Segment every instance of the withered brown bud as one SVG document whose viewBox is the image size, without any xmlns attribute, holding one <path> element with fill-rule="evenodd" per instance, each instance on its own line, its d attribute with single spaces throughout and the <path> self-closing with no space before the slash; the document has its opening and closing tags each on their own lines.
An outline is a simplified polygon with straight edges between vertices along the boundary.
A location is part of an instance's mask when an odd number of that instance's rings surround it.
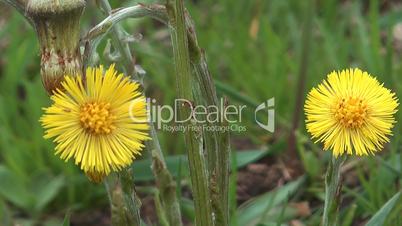
<svg viewBox="0 0 402 226">
<path fill-rule="evenodd" d="M 49 94 L 52 94 L 52 91 L 59 87 L 65 75 L 78 76 L 82 76 L 82 61 L 79 48 L 80 30 L 80 19 L 85 7 L 85 0 L 29 0 L 26 10 L 27 16 L 33 19 L 34 24 L 39 40 L 41 51 L 41 73 L 43 85 Z"/>
</svg>

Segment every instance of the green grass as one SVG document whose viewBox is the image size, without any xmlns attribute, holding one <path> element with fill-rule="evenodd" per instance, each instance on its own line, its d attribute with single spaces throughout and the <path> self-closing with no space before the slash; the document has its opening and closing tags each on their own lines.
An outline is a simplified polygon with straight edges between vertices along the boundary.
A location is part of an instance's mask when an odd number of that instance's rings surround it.
<svg viewBox="0 0 402 226">
<path fill-rule="evenodd" d="M 245 136 L 257 146 L 275 150 L 275 155 L 286 155 L 286 142 L 294 111 L 302 47 L 303 29 L 311 1 L 290 0 L 286 1 L 247 0 L 242 1 L 224 0 L 204 0 L 186 4 L 195 22 L 200 45 L 205 49 L 211 73 L 216 81 L 219 95 L 228 97 L 232 104 L 258 104 L 272 97 L 276 98 L 277 132 L 273 143 L 267 143 L 265 138 L 272 136 L 255 125 L 252 107 L 248 112 L 243 123 L 249 127 L 247 133 L 232 134 L 232 139 Z M 42 138 L 43 132 L 38 121 L 42 113 L 41 109 L 50 103 L 42 87 L 39 72 L 38 44 L 34 32 L 18 13 L 13 12 L 5 25 L 0 28 L 0 45 L 7 43 L 0 50 L 0 113 L 0 225 L 12 217 L 40 222 L 44 219 L 56 218 L 59 222 L 54 225 L 60 225 L 68 209 L 73 212 L 108 207 L 103 186 L 92 185 L 72 163 L 65 164 L 53 155 L 53 144 Z M 402 10 L 395 7 L 380 11 L 381 1 L 331 1 L 317 1 L 313 11 L 312 37 L 307 70 L 306 91 L 321 81 L 329 71 L 353 67 L 358 67 L 371 73 L 402 98 L 402 67 L 401 53 L 394 49 L 393 29 L 396 24 L 402 22 Z M 352 158 L 358 162 L 352 172 L 358 183 L 357 187 L 343 189 L 345 201 L 355 204 L 355 208 L 341 208 L 341 221 L 344 226 L 367 220 L 400 190 L 401 176 L 401 126 L 400 121 L 396 126 L 390 143 L 381 154 L 375 157 Z M 324 190 L 323 177 L 328 157 L 319 147 L 311 142 L 301 120 L 297 136 L 298 153 L 306 170 L 306 181 L 297 185 L 298 191 L 291 196 L 274 191 L 252 200 L 232 213 L 249 213 L 242 216 L 234 214 L 231 219 L 239 225 L 257 214 L 260 225 L 271 225 L 284 224 L 295 215 L 285 204 L 291 201 L 321 202 Z M 159 24 L 146 19 L 125 21 L 123 25 L 130 32 L 143 34 L 144 38 L 139 42 L 133 44 L 137 60 L 148 73 L 145 79 L 147 96 L 156 98 L 159 103 L 172 103 L 175 96 L 174 73 L 168 30 Z M 159 135 L 163 151 L 169 155 L 185 154 L 182 137 L 161 131 Z M 402 203 L 398 202 L 383 225 L 400 225 L 402 221 L 400 214 Z M 83 25 L 83 31 L 87 31 L 101 16 L 88 7 Z M 300 219 L 307 225 L 319 225 L 321 209 L 314 207 L 310 217 Z M 183 204 L 188 219 L 192 217 L 191 200 L 186 200 Z M 258 33 L 253 37 L 250 32 L 252 22 L 258 21 Z M 134 4 L 133 1 L 114 1 L 113 7 Z M 235 200 L 234 181 L 232 181 L 231 200 Z M 402 121 L 399 112 L 396 120 Z M 265 199 L 266 206 L 259 201 Z M 99 49 L 103 52 L 104 42 Z M 102 62 L 108 62 L 101 56 Z M 234 173 L 231 178 L 236 179 Z"/>
</svg>

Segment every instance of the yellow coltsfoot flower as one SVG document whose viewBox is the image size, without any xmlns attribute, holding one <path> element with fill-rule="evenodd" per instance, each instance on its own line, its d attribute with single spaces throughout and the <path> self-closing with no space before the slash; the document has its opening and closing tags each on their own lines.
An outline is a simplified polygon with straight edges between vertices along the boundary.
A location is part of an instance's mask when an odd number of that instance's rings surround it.
<svg viewBox="0 0 402 226">
<path fill-rule="evenodd" d="M 148 123 L 146 103 L 145 97 L 138 91 L 139 85 L 122 74 L 117 74 L 113 64 L 105 73 L 102 66 L 87 69 L 85 84 L 80 76 L 74 77 L 66 76 L 62 86 L 63 90 L 57 89 L 51 97 L 54 105 L 44 109 L 45 113 L 40 120 L 45 130 L 45 138 L 54 138 L 56 152 L 63 160 L 67 161 L 71 158 L 75 159 L 75 164 L 79 165 L 91 181 L 99 182 L 112 171 L 118 171 L 132 163 L 144 146 L 143 142 L 149 139 L 148 132 Z"/>
<path fill-rule="evenodd" d="M 393 134 L 391 130 L 396 122 L 393 115 L 397 112 L 398 102 L 395 93 L 385 87 L 377 81 L 377 79 L 359 69 L 352 69 L 339 72 L 332 72 L 327 77 L 317 88 L 313 88 L 309 93 L 304 107 L 306 116 L 306 126 L 308 131 L 316 142 L 322 142 L 324 145 L 324 150 L 332 150 L 335 157 L 339 156 L 346 152 L 347 154 L 364 155 L 373 154 L 383 148 L 384 143 L 389 142 L 388 136 Z"/>
</svg>

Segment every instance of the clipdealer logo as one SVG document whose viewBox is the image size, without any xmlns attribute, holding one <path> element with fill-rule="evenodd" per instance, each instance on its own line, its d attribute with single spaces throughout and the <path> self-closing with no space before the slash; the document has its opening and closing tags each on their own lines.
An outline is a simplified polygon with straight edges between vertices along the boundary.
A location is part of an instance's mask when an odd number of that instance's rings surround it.
<svg viewBox="0 0 402 226">
<path fill-rule="evenodd" d="M 175 99 L 174 104 L 172 105 L 158 105 L 155 99 L 146 98 L 146 102 L 148 115 L 146 117 L 136 118 L 133 113 L 134 110 L 137 105 L 144 101 L 140 99 L 134 100 L 130 105 L 129 114 L 133 122 L 142 123 L 149 121 L 155 124 L 157 129 L 170 132 L 185 132 L 189 130 L 218 131 L 226 131 L 243 132 L 247 130 L 246 126 L 241 125 L 244 116 L 244 112 L 247 107 L 246 105 L 225 105 L 224 99 L 219 100 L 218 106 L 212 105 L 208 106 L 200 105 L 194 105 L 191 101 L 184 99 Z M 257 106 L 254 111 L 255 121 L 258 126 L 267 131 L 273 133 L 275 129 L 275 121 L 274 98 L 271 98 Z M 179 109 L 183 106 L 188 106 L 191 110 L 189 114 L 179 118 Z M 257 116 L 259 114 L 267 114 L 267 122 L 261 122 Z M 219 122 L 228 122 L 227 126 L 220 125 Z"/>
<path fill-rule="evenodd" d="M 256 123 L 262 128 L 272 133 L 275 131 L 275 109 L 274 111 L 275 100 L 276 99 L 272 98 L 262 103 L 255 109 L 255 113 L 254 114 Z M 265 123 L 260 122 L 257 117 L 257 113 L 262 112 L 260 111 L 265 110 L 267 115 L 267 122 Z"/>
</svg>

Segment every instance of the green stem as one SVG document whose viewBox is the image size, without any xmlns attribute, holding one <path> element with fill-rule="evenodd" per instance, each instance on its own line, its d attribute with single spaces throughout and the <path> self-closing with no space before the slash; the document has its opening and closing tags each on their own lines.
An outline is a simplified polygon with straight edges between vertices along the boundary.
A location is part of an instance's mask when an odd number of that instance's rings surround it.
<svg viewBox="0 0 402 226">
<path fill-rule="evenodd" d="M 155 196 L 155 202 L 158 208 L 159 217 L 162 222 L 168 222 L 168 224 L 164 223 L 163 224 L 174 226 L 182 226 L 180 207 L 179 203 L 177 199 L 176 188 L 176 184 L 168 170 L 165 163 L 161 160 L 159 155 L 156 150 L 152 150 L 152 169 L 155 176 L 158 189 L 157 193 Z"/>
<path fill-rule="evenodd" d="M 195 205 L 196 219 L 196 226 L 214 226 L 211 204 L 211 200 L 210 196 L 207 165 L 204 156 L 202 133 L 190 130 L 189 132 L 185 133 L 185 139 L 188 152 L 189 166 Z M 194 99 L 191 81 L 192 81 L 189 49 L 185 18 L 184 6 L 183 0 L 176 0 L 174 3 L 168 0 L 166 6 L 171 32 L 176 73 L 176 85 L 178 98 L 185 99 L 193 103 Z M 191 113 L 191 106 L 180 106 L 180 118 L 182 119 Z M 185 126 L 193 126 L 194 122 L 186 120 L 184 127 Z"/>
<path fill-rule="evenodd" d="M 337 225 L 339 205 L 341 198 L 341 187 L 342 187 L 340 174 L 340 170 L 342 165 L 347 158 L 343 156 L 338 157 L 332 157 L 328 167 L 325 179 L 325 200 L 323 218 L 322 217 L 323 226 L 335 226 Z"/>
<path fill-rule="evenodd" d="M 229 181 L 230 149 L 230 135 L 228 131 L 221 132 L 211 130 L 213 131 L 203 131 L 204 149 L 207 154 L 207 158 L 210 182 L 210 187 L 213 211 L 215 215 L 215 224 L 224 226 L 228 225 L 229 217 L 229 203 L 228 199 L 229 195 Z M 195 82 L 199 84 L 194 89 L 196 105 L 215 106 L 219 108 L 219 114 L 223 113 L 224 109 L 221 109 L 216 93 L 216 91 L 211 74 L 209 72 L 205 56 L 198 44 L 194 26 L 190 18 L 186 17 L 189 42 L 190 58 L 193 71 L 195 75 Z M 207 126 L 219 126 L 224 127 L 228 126 L 228 122 L 226 120 L 221 122 L 209 122 L 205 120 Z M 228 104 L 225 98 L 224 105 Z"/>
<path fill-rule="evenodd" d="M 116 226 L 140 226 L 141 224 L 140 212 L 141 202 L 137 196 L 134 188 L 134 184 L 130 169 L 124 169 L 117 174 L 112 174 L 105 178 L 104 183 L 107 193 L 108 197 L 111 207 L 111 225 Z"/>
</svg>

